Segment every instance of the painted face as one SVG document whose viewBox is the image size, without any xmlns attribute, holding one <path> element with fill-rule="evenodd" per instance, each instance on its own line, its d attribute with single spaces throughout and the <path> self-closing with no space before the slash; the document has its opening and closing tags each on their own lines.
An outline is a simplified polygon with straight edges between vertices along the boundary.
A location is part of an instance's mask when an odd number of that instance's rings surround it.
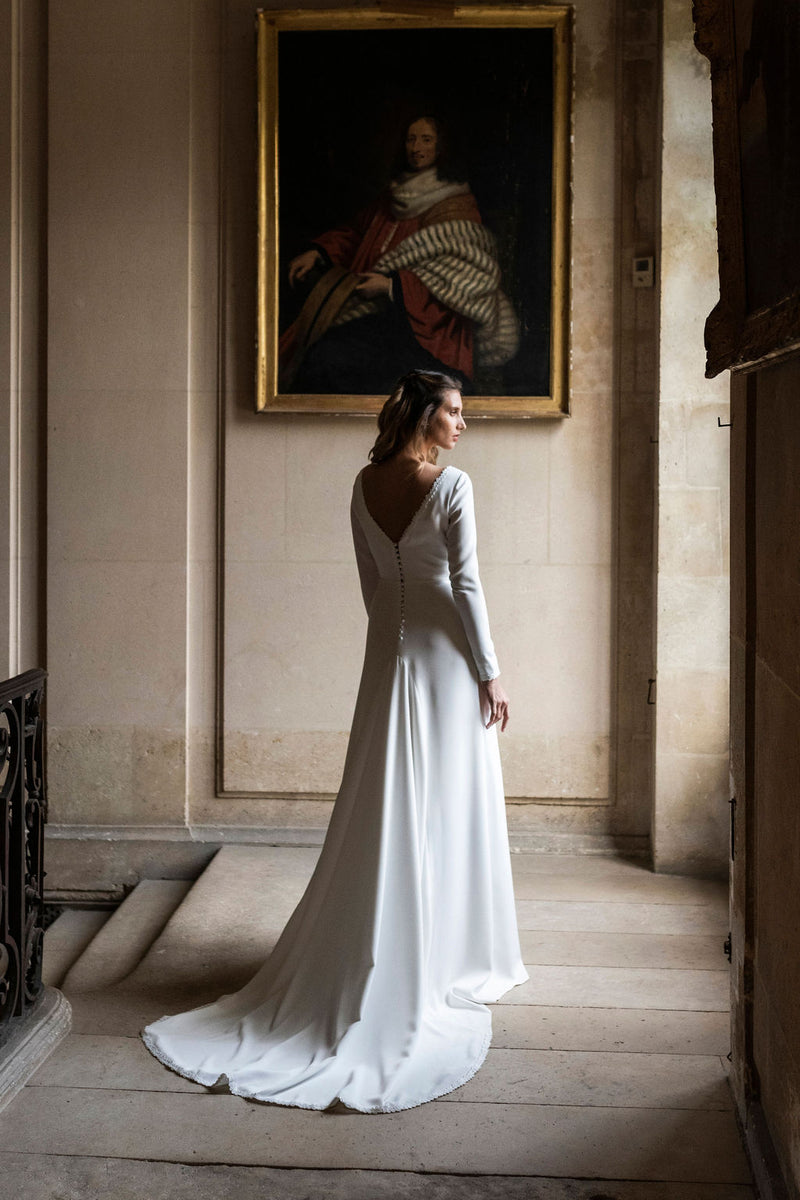
<svg viewBox="0 0 800 1200">
<path fill-rule="evenodd" d="M 457 390 L 448 390 L 445 394 L 442 402 L 431 418 L 427 433 L 427 440 L 442 449 L 449 450 L 454 449 L 460 435 L 466 429 L 466 424 L 462 414 L 462 396 Z"/>
<path fill-rule="evenodd" d="M 435 163 L 437 155 L 437 135 L 435 127 L 432 122 L 424 117 L 413 122 L 408 128 L 405 143 L 407 159 L 410 170 L 419 171 L 431 166 Z"/>
</svg>

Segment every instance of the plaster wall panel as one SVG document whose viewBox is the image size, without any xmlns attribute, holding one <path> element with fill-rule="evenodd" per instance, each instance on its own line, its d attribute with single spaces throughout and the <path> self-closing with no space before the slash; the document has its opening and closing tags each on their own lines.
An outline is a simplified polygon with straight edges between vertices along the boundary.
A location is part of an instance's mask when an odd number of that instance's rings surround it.
<svg viewBox="0 0 800 1200">
<path fill-rule="evenodd" d="M 54 52 L 65 56 L 82 50 L 86 55 L 113 57 L 123 46 L 127 52 L 147 56 L 160 51 L 166 54 L 178 47 L 185 48 L 185 35 L 190 12 L 197 0 L 174 0 L 167 6 L 160 0 L 136 0 L 136 4 L 126 4 L 117 0 L 105 1 L 103 9 L 106 20 L 98 20 L 96 0 L 68 0 L 57 5 L 50 19 L 51 41 Z"/>
<path fill-rule="evenodd" d="M 346 711 L 343 723 L 340 712 L 351 709 L 362 658 L 366 619 L 358 584 L 351 566 L 303 562 L 271 565 L 269 569 L 253 563 L 228 564 L 228 602 L 243 616 L 226 648 L 226 666 L 241 685 L 226 692 L 226 717 L 234 729 L 257 726 L 290 730 L 347 729 L 351 713 Z M 329 653 L 331 640 L 337 644 L 338 654 Z"/>
<path fill-rule="evenodd" d="M 128 826 L 175 826 L 181 817 L 176 800 L 185 789 L 185 737 L 182 729 L 158 729 L 151 726 L 111 725 L 82 725 L 75 727 L 52 726 L 48 735 L 49 770 L 48 788 L 58 800 L 57 817 L 59 824 L 117 829 Z"/>
<path fill-rule="evenodd" d="M 77 0 L 51 7 L 49 36 L 49 259 L 52 284 L 49 301 L 48 505 L 52 520 L 49 543 L 48 614 L 51 817 L 57 822 L 143 824 L 180 822 L 185 810 L 187 609 L 187 467 L 189 423 L 190 263 L 190 5 L 108 3 L 99 21 L 96 6 Z"/>
<path fill-rule="evenodd" d="M 186 389 L 187 226 L 182 222 L 129 224 L 122 218 L 118 225 L 74 218 L 51 227 L 50 266 L 55 280 L 50 292 L 50 357 L 59 369 L 50 374 L 63 392 L 85 390 L 95 393 L 143 390 L 175 393 Z"/>
<path fill-rule="evenodd" d="M 348 742 L 347 731 L 332 732 L 310 728 L 289 731 L 282 726 L 273 730 L 239 728 L 226 736 L 224 747 L 226 773 L 235 777 L 237 791 L 258 793 L 269 789 L 279 798 L 284 795 L 324 799 L 332 797 L 338 790 Z M 255 821 L 260 824 L 260 812 Z"/>
<path fill-rule="evenodd" d="M 63 391 L 55 386 L 51 390 L 50 441 L 57 449 L 50 462 L 50 490 L 58 502 L 49 513 L 50 564 L 120 562 L 151 563 L 180 561 L 185 547 L 186 460 L 165 456 L 158 445 L 173 446 L 185 437 L 186 392 L 94 390 Z M 86 480 L 86 487 L 76 487 L 76 480 Z"/>
<path fill-rule="evenodd" d="M 352 573 L 353 555 L 350 529 L 349 506 L 354 477 L 365 463 L 373 438 L 372 421 L 358 421 L 357 426 L 329 418 L 302 418 L 291 430 L 291 459 L 286 463 L 285 478 L 286 500 L 286 557 L 294 562 L 346 564 Z M 267 426 L 252 431 L 267 439 L 271 431 Z M 304 464 L 315 464 L 311 470 L 304 470 Z"/>
<path fill-rule="evenodd" d="M 224 515 L 225 519 L 225 562 L 243 562 L 260 563 L 285 561 L 288 557 L 286 530 L 288 452 L 287 447 L 287 422 L 279 419 L 259 423 L 255 414 L 243 412 L 232 404 L 229 408 L 226 435 L 226 453 L 237 462 L 235 479 L 226 482 Z"/>
<path fill-rule="evenodd" d="M 182 710 L 185 684 L 182 658 L 174 653 L 175 644 L 185 640 L 185 621 L 174 603 L 175 596 L 185 596 L 185 565 L 156 562 L 97 560 L 51 564 L 50 576 L 53 599 L 50 609 L 50 628 L 53 641 L 59 648 L 59 670 L 51 673 L 49 698 L 51 726 L 114 723 L 140 725 L 146 713 L 154 725 L 178 726 L 174 714 Z"/>
<path fill-rule="evenodd" d="M 49 630 L 56 667 L 50 669 L 48 750 L 49 790 L 57 822 L 84 825 L 174 824 L 182 812 L 185 769 L 185 735 L 180 716 L 184 702 L 185 677 L 183 660 L 174 650 L 185 642 L 185 624 L 173 601 L 185 593 L 185 567 L 163 563 L 121 562 L 101 559 L 89 562 L 68 561 L 50 565 L 50 609 Z"/>
</svg>

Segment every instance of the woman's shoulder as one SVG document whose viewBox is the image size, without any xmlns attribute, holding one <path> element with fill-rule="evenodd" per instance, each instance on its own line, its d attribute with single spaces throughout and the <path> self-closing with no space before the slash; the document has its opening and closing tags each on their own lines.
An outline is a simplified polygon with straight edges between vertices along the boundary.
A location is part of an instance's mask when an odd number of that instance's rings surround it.
<svg viewBox="0 0 800 1200">
<path fill-rule="evenodd" d="M 449 463 L 442 471 L 441 483 L 444 487 L 450 501 L 457 501 L 466 494 L 472 492 L 472 480 L 466 471 Z"/>
<path fill-rule="evenodd" d="M 368 465 L 358 471 L 354 479 L 352 490 L 353 497 L 363 496 L 363 480 L 365 473 L 370 470 L 370 466 Z"/>
</svg>

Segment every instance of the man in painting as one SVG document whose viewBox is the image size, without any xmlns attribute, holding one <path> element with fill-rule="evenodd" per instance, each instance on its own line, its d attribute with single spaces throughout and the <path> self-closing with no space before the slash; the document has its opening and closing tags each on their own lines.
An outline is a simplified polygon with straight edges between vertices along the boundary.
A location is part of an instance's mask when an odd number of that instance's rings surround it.
<svg viewBox="0 0 800 1200">
<path fill-rule="evenodd" d="M 482 224 L 474 196 L 452 163 L 442 122 L 425 114 L 407 124 L 401 155 L 389 187 L 351 223 L 322 234 L 289 264 L 289 282 L 294 287 L 320 274 L 296 321 L 281 338 L 281 391 L 308 394 L 382 394 L 390 391 L 396 378 L 412 366 L 455 374 L 469 387 L 477 357 L 483 366 L 501 366 L 517 353 L 518 323 L 510 303 L 499 287 L 500 273 L 494 239 Z"/>
</svg>

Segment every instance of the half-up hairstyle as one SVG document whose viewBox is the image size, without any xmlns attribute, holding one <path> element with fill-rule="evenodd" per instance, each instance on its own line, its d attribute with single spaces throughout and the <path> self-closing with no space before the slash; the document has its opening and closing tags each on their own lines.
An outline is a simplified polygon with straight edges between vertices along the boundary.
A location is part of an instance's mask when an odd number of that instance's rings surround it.
<svg viewBox="0 0 800 1200">
<path fill-rule="evenodd" d="M 437 408 L 441 405 L 447 391 L 461 391 L 460 383 L 448 375 L 435 371 L 413 370 L 399 380 L 383 407 L 378 418 L 378 436 L 369 454 L 370 461 L 375 464 L 385 462 L 409 444 L 421 441 L 425 436 L 430 421 Z M 433 446 L 426 456 L 428 462 L 436 462 L 439 447 Z"/>
</svg>

